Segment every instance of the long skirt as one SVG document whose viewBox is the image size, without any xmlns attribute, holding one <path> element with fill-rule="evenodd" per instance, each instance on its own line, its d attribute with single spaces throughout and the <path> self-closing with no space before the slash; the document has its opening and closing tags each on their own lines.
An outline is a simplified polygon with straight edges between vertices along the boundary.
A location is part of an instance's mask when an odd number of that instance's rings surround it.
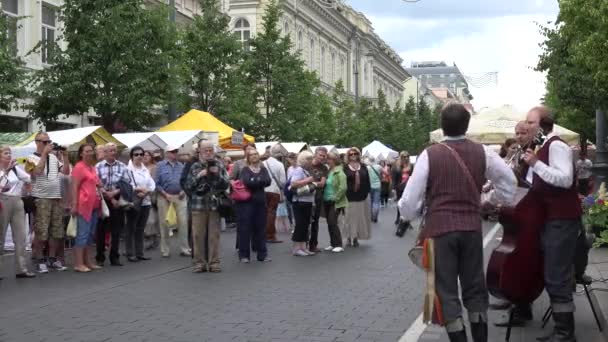
<svg viewBox="0 0 608 342">
<path fill-rule="evenodd" d="M 342 227 L 342 237 L 352 239 L 356 238 L 360 240 L 367 240 L 371 238 L 371 218 L 370 201 L 369 196 L 363 201 L 353 202 L 349 202 L 345 212 L 345 223 Z"/>
</svg>

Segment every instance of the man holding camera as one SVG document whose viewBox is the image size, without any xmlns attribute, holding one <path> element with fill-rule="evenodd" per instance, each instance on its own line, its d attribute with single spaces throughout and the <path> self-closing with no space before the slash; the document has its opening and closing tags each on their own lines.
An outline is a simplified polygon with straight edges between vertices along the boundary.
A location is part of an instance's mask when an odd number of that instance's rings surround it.
<svg viewBox="0 0 608 342">
<path fill-rule="evenodd" d="M 222 197 L 226 196 L 225 192 L 230 186 L 228 174 L 221 161 L 215 157 L 214 146 L 211 142 L 203 140 L 199 143 L 199 159 L 191 167 L 187 177 L 185 189 L 191 198 L 190 207 L 192 211 L 192 232 L 194 273 L 200 273 L 208 271 L 216 273 L 221 272 L 219 254 L 220 226 L 220 216 L 218 211 Z"/>
<path fill-rule="evenodd" d="M 62 164 L 55 155 L 52 150 L 60 151 L 63 155 L 63 160 L 68 161 L 67 149 L 53 143 L 46 132 L 40 132 L 35 136 L 36 152 L 28 158 L 28 162 L 26 166 L 32 177 L 32 195 L 35 199 L 35 237 L 32 248 L 32 255 L 37 264 L 37 272 L 42 273 L 48 273 L 47 263 L 53 269 L 60 271 L 67 269 L 57 257 L 57 253 L 63 244 L 65 233 L 63 222 L 63 209 L 61 191 L 61 174 L 70 175 L 69 163 Z M 43 249 L 48 240 L 48 261 L 43 256 Z"/>
</svg>

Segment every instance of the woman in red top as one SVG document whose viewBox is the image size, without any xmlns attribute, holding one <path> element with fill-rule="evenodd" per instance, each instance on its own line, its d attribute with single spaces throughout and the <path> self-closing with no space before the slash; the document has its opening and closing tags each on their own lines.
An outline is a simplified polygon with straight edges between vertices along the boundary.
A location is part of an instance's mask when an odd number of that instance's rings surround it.
<svg viewBox="0 0 608 342">
<path fill-rule="evenodd" d="M 94 242 L 95 229 L 100 212 L 101 204 L 99 193 L 97 189 L 100 184 L 94 165 L 95 159 L 95 153 L 92 145 L 88 144 L 84 144 L 79 147 L 78 154 L 79 161 L 75 166 L 72 172 L 72 194 L 73 202 L 71 212 L 73 216 L 77 217 L 77 234 L 74 245 L 74 271 L 79 272 L 90 272 L 91 270 L 101 268 L 92 263 L 89 258 L 88 249 Z"/>
</svg>

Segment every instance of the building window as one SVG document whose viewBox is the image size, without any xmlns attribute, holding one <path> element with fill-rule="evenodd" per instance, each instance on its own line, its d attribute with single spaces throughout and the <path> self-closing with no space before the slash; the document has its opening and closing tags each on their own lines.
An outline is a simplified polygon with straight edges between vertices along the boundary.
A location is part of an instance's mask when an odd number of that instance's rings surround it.
<svg viewBox="0 0 608 342">
<path fill-rule="evenodd" d="M 286 21 L 284 24 L 284 33 L 285 35 L 289 35 L 289 23 Z"/>
<path fill-rule="evenodd" d="M 65 123 L 54 121 L 55 122 L 50 122 L 45 125 L 45 129 L 48 131 L 52 131 L 63 130 L 72 129 L 76 127 L 76 125 L 74 124 Z"/>
<path fill-rule="evenodd" d="M 249 42 L 251 33 L 250 26 L 249 22 L 245 19 L 240 19 L 235 22 L 234 28 L 234 35 L 237 40 L 241 43 L 245 51 L 249 51 Z"/>
<path fill-rule="evenodd" d="M 321 48 L 320 63 L 320 73 L 321 73 L 320 77 L 321 81 L 324 81 L 326 77 L 325 76 L 326 72 L 325 65 L 325 47 L 323 47 Z"/>
<path fill-rule="evenodd" d="M 332 85 L 334 85 L 336 81 L 335 73 L 336 71 L 336 56 L 335 52 L 332 52 L 331 57 L 331 79 Z"/>
<path fill-rule="evenodd" d="M 298 49 L 301 50 L 303 49 L 303 35 L 302 31 L 299 31 L 298 34 Z"/>
<path fill-rule="evenodd" d="M 443 78 L 446 76 L 443 74 L 438 75 L 441 77 L 439 78 Z"/>
<path fill-rule="evenodd" d="M 314 52 L 315 46 L 314 39 L 311 38 L 310 41 L 310 49 L 309 53 L 310 67 L 311 70 L 315 70 L 314 65 Z"/>
<path fill-rule="evenodd" d="M 342 57 L 340 63 L 340 78 L 344 83 L 346 70 L 345 63 L 345 59 L 346 58 Z"/>
<path fill-rule="evenodd" d="M 17 56 L 17 37 L 18 23 L 17 25 L 19 11 L 18 10 L 18 0 L 2 0 L 1 4 L 3 10 L 7 17 L 7 32 L 6 32 L 10 46 L 10 50 L 13 56 Z"/>
<path fill-rule="evenodd" d="M 26 118 L 15 117 L 11 116 L 1 115 L 0 118 L 0 132 L 28 132 L 28 119 Z"/>
<path fill-rule="evenodd" d="M 42 49 L 41 51 L 42 63 L 47 64 L 52 63 L 53 59 L 55 39 L 56 25 L 56 9 L 45 3 L 42 3 Z"/>
</svg>

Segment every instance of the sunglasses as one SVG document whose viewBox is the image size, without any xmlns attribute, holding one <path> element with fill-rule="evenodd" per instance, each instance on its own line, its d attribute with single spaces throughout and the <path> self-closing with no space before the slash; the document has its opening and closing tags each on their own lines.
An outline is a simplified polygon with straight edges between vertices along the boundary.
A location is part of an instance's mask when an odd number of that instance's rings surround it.
<svg viewBox="0 0 608 342">
<path fill-rule="evenodd" d="M 133 156 L 136 157 L 144 156 L 144 153 L 134 153 Z"/>
<path fill-rule="evenodd" d="M 36 142 L 43 143 L 41 144 L 46 145 L 52 142 L 51 140 L 36 140 Z"/>
<path fill-rule="evenodd" d="M 359 156 L 359 153 L 355 153 L 357 152 L 353 153 L 349 153 L 349 156 Z"/>
</svg>

